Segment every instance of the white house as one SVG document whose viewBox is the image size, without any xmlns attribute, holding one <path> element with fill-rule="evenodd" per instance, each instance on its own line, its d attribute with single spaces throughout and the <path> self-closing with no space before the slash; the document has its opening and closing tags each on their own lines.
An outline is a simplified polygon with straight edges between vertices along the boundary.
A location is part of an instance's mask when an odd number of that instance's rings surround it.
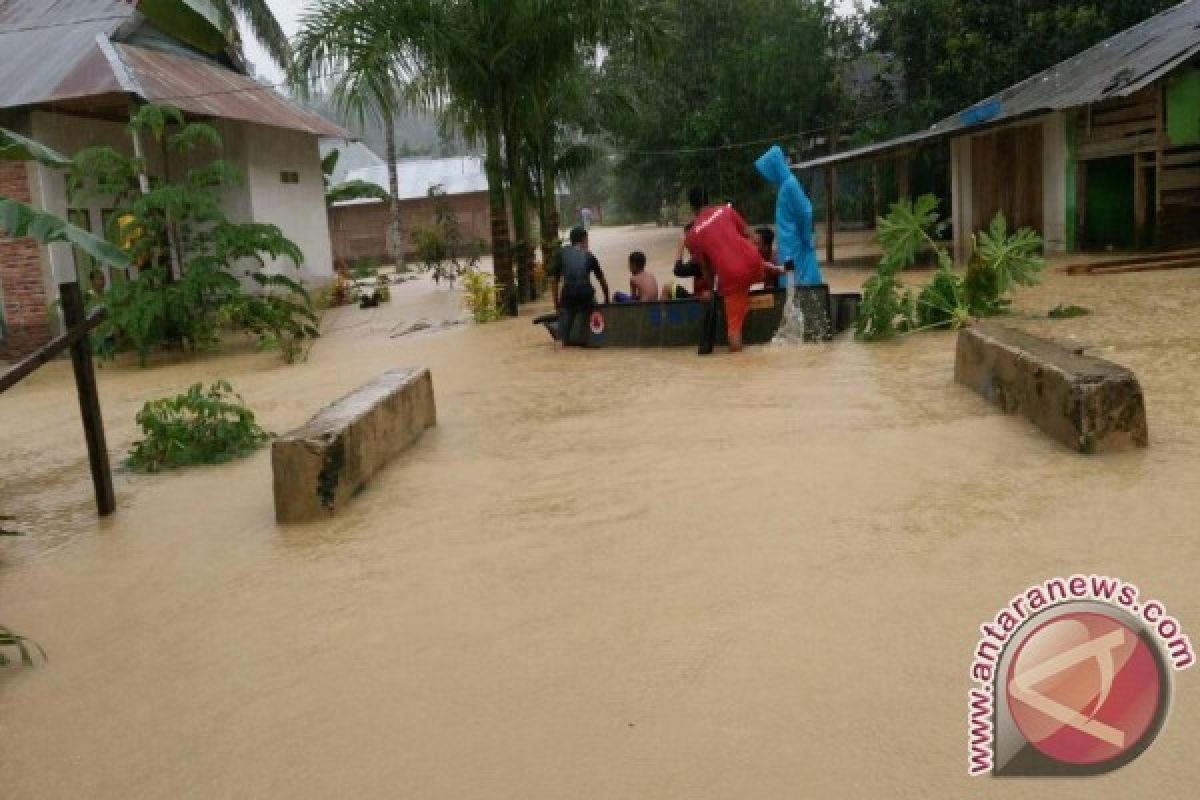
<svg viewBox="0 0 1200 800">
<path fill-rule="evenodd" d="M 220 40 L 206 40 L 180 27 L 177 14 L 163 15 L 163 4 L 113 0 L 0 0 L 0 124 L 70 155 L 89 145 L 109 145 L 131 156 L 141 149 L 153 176 L 180 176 L 190 164 L 170 157 L 153 141 L 135 141 L 125 126 L 132 109 L 143 103 L 172 104 L 192 119 L 210 122 L 224 138 L 223 158 L 236 166 L 244 181 L 225 192 L 224 209 L 233 221 L 275 224 L 300 247 L 306 258 L 298 276 L 313 285 L 332 277 L 332 251 L 327 221 L 318 141 L 321 136 L 347 137 L 351 134 L 248 77 L 239 55 Z M 55 333 L 57 315 L 49 313 L 57 298 L 57 284 L 79 278 L 72 249 L 59 245 L 41 249 L 30 242 L 0 238 L 0 356 L 13 357 L 32 350 Z M 73 208 L 61 173 L 36 164 L 0 163 L 0 193 L 30 202 L 103 235 L 107 210 L 101 201 Z M 289 262 L 269 269 L 294 269 Z"/>
</svg>

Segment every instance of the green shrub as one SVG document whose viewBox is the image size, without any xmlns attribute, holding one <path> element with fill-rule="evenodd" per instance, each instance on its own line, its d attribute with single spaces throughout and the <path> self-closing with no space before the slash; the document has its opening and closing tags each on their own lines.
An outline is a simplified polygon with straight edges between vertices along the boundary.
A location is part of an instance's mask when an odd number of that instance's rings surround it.
<svg viewBox="0 0 1200 800">
<path fill-rule="evenodd" d="M 134 444 L 125 463 L 132 469 L 148 472 L 193 465 L 225 463 L 250 454 L 263 445 L 271 437 L 255 422 L 255 414 L 245 407 L 241 397 L 236 395 L 228 382 L 219 379 L 206 389 L 199 383 L 192 385 L 186 393 L 146 403 L 135 419 L 145 437 Z"/>
<path fill-rule="evenodd" d="M 4 626 L 0 626 L 0 667 L 9 666 L 12 662 L 5 650 L 16 650 L 20 661 L 25 666 L 33 666 L 33 651 L 37 652 L 45 662 L 47 658 L 45 652 L 37 643 L 13 632 Z"/>
<path fill-rule="evenodd" d="M 463 281 L 464 300 L 466 307 L 477 323 L 487 323 L 495 321 L 503 315 L 502 300 L 502 289 L 496 286 L 492 276 L 476 269 L 466 271 Z"/>
<path fill-rule="evenodd" d="M 287 259 L 297 267 L 304 262 L 301 250 L 274 225 L 232 223 L 222 208 L 224 191 L 240 179 L 232 165 L 220 159 L 211 160 L 167 182 L 146 174 L 145 164 L 108 147 L 90 147 L 75 156 L 68 185 L 73 201 L 81 205 L 98 200 L 117 209 L 110 216 L 107 235 L 125 251 L 136 269 L 95 300 L 108 308 L 109 317 L 96 332 L 98 354 L 109 357 L 121 350 L 134 350 L 143 366 L 154 349 L 164 345 L 191 352 L 210 350 L 219 345 L 223 325 L 232 325 L 259 336 L 260 345 L 279 347 L 289 364 L 304 347 L 295 340 L 318 336 L 310 300 L 299 282 L 263 274 L 267 259 Z M 178 109 L 144 105 L 130 121 L 131 131 L 149 133 L 173 158 L 204 148 L 219 154 L 223 142 L 214 128 L 201 123 L 186 123 Z M 244 291 L 242 277 L 260 286 L 264 293 L 258 297 Z M 143 178 L 149 191 L 141 190 Z"/>
</svg>

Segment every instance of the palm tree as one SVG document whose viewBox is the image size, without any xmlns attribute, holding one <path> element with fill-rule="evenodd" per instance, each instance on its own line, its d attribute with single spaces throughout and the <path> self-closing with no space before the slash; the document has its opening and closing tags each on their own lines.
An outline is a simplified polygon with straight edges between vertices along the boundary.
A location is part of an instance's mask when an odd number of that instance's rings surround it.
<svg viewBox="0 0 1200 800">
<path fill-rule="evenodd" d="M 248 24 L 251 32 L 268 54 L 280 68 L 287 69 L 291 60 L 291 49 L 286 35 L 266 0 L 213 0 L 213 4 L 222 18 L 222 24 L 227 32 L 237 32 L 236 15 L 240 13 Z"/>
<path fill-rule="evenodd" d="M 386 122 L 403 101 L 415 98 L 454 117 L 466 133 L 484 144 L 495 280 L 503 293 L 508 313 L 516 315 L 518 294 L 509 224 L 509 189 L 520 236 L 518 254 L 524 283 L 528 284 L 527 234 L 528 160 L 521 155 L 526 126 L 523 121 L 531 108 L 547 102 L 534 91 L 542 76 L 569 69 L 597 46 L 624 36 L 647 41 L 662 32 L 663 0 L 593 0 L 587 3 L 563 3 L 557 0 L 322 0 L 302 21 L 303 30 L 295 42 L 294 82 L 322 82 L 322 72 L 334 72 L 335 95 L 347 108 L 371 109 Z M 553 136 L 554 120 L 538 122 L 537 127 Z"/>
<path fill-rule="evenodd" d="M 402 266 L 404 253 L 394 117 L 411 99 L 406 93 L 406 75 L 411 73 L 415 51 L 405 23 L 416 26 L 426 22 L 433 9 L 430 4 L 415 2 L 373 2 L 369 0 L 323 0 L 301 19 L 301 29 L 294 42 L 294 57 L 288 79 L 302 94 L 317 86 L 328 92 L 336 107 L 365 123 L 369 116 L 376 118 L 384 127 L 389 188 L 390 225 L 388 235 L 390 253 L 397 267 Z"/>
</svg>

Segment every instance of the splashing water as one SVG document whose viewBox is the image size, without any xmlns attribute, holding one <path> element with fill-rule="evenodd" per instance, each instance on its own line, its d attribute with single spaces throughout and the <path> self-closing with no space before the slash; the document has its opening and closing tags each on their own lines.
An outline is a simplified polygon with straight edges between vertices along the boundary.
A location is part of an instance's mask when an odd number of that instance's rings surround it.
<svg viewBox="0 0 1200 800">
<path fill-rule="evenodd" d="M 796 293 L 794 285 L 790 285 L 788 290 L 780 326 L 771 343 L 772 347 L 781 347 L 804 343 L 806 339 L 805 334 L 805 319 L 803 311 L 796 303 Z"/>
</svg>

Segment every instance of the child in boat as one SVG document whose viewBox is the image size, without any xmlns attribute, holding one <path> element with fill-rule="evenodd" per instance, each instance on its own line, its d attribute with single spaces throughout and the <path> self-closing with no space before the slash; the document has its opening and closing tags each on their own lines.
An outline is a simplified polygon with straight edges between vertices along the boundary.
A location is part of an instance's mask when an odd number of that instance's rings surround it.
<svg viewBox="0 0 1200 800">
<path fill-rule="evenodd" d="M 742 329 L 749 306 L 750 288 L 770 275 L 781 275 L 784 270 L 765 262 L 751 239 L 753 232 L 738 212 L 728 205 L 709 205 L 703 187 L 695 187 L 689 194 L 689 200 L 696 214 L 692 228 L 686 237 L 686 246 L 703 268 L 706 280 L 712 285 L 714 275 L 717 294 L 723 297 L 730 353 L 742 351 Z"/>
<path fill-rule="evenodd" d="M 631 275 L 630 282 L 630 293 L 616 292 L 613 297 L 615 303 L 650 302 L 657 300 L 659 296 L 659 290 L 656 278 L 646 271 L 646 255 L 640 251 L 635 251 L 630 254 L 628 262 Z"/>
</svg>

